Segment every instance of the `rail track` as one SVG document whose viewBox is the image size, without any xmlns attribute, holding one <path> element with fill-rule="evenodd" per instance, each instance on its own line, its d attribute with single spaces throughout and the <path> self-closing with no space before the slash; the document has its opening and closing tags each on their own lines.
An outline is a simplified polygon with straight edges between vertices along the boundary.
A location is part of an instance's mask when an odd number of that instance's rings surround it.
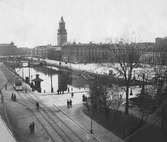
<svg viewBox="0 0 167 142">
<path fill-rule="evenodd" d="M 54 139 L 56 139 L 55 135 L 56 135 L 64 142 L 85 142 L 86 140 L 85 138 L 85 140 L 71 128 L 68 126 L 67 122 L 66 122 L 59 117 L 56 113 L 58 112 L 56 109 L 56 111 L 46 107 L 46 106 L 42 104 L 39 106 L 41 106 L 39 111 L 37 111 L 31 108 L 33 104 L 33 106 L 37 105 L 35 104 L 37 100 L 31 99 L 33 98 L 29 98 L 23 95 L 26 95 L 24 94 L 18 93 L 19 97 L 22 98 L 22 101 L 18 103 L 20 103 L 28 108 L 32 111 L 34 115 L 47 133 L 49 137 L 50 137 L 53 142 L 57 140 Z M 83 132 L 82 136 L 84 136 L 86 134 Z"/>
<path fill-rule="evenodd" d="M 30 110 L 33 114 L 37 120 L 41 125 L 44 130 L 45 131 L 52 142 L 84 142 L 89 140 L 86 137 L 90 132 L 82 127 L 71 118 L 58 107 L 55 104 L 53 108 L 49 108 L 45 105 L 44 104 L 40 104 L 41 108 L 40 107 L 40 111 L 36 112 L 36 109 L 32 108 L 32 104 L 34 107 L 36 102 L 37 101 L 41 100 L 36 96 L 31 94 L 22 94 L 19 92 L 17 92 L 17 93 L 22 100 L 23 101 L 18 100 L 17 102 L 21 104 Z M 7 68 L 5 66 L 4 71 L 5 69 L 5 75 L 10 83 L 12 83 L 12 82 L 17 75 L 15 74 Z M 95 134 L 93 137 L 93 140 L 90 142 L 101 142 L 101 140 L 99 140 Z M 75 126 L 75 131 L 70 127 L 72 125 Z M 62 113 L 58 115 L 57 112 L 61 112 Z M 65 120 L 68 119 L 68 124 Z M 61 120 L 60 115 L 63 119 L 64 116 L 64 121 L 62 118 Z M 76 133 L 76 129 L 77 131 L 79 133 Z M 6 72 L 11 72 L 9 73 Z M 56 121 L 55 119 L 56 117 Z M 69 125 L 70 124 L 71 124 L 70 126 Z M 76 128 L 77 126 L 77 130 Z"/>
<path fill-rule="evenodd" d="M 89 130 L 85 128 L 77 122 L 73 120 L 70 116 L 57 106 L 54 104 L 52 108 L 48 108 L 49 107 L 43 104 L 39 104 L 43 107 L 41 108 L 47 108 L 47 110 L 49 111 L 44 110 L 47 112 L 52 112 L 53 115 L 67 127 L 72 131 L 74 132 L 72 133 L 80 139 L 80 141 L 83 141 L 84 142 L 81 137 L 81 136 L 78 136 L 82 134 L 82 138 L 83 137 L 85 137 L 85 135 L 89 135 L 90 134 L 90 130 Z M 94 139 L 93 140 L 92 142 L 102 142 L 99 137 L 95 134 L 94 134 L 90 136 Z M 34 95 L 33 96 L 30 92 L 30 94 L 25 94 L 32 99 L 33 97 L 33 100 L 40 101 L 40 98 L 38 96 Z M 75 127 L 73 126 L 77 127 L 78 131 L 77 129 L 77 132 L 79 131 L 81 132 L 77 135 L 76 131 L 75 133 L 70 127 L 69 124 L 71 124 L 71 127 Z M 63 120 L 68 120 L 68 122 L 66 121 Z M 57 113 L 58 112 L 60 113 Z"/>
</svg>

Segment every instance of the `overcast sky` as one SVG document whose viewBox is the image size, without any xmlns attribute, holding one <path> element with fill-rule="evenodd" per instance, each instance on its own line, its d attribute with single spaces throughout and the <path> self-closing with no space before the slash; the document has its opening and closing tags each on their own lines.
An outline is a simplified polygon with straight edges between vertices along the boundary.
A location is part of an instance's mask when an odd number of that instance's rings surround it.
<svg viewBox="0 0 167 142">
<path fill-rule="evenodd" d="M 85 42 L 107 42 L 112 40 L 113 42 L 121 38 L 128 39 L 134 41 L 153 41 L 157 37 L 163 37 L 167 36 L 167 0 L 0 0 L 0 43 L 6 43 L 12 41 L 14 41 L 16 45 L 20 46 L 33 47 L 37 45 L 50 44 L 57 44 L 57 35 L 58 23 L 62 15 L 66 23 L 66 27 L 68 34 L 68 41 Z"/>
</svg>

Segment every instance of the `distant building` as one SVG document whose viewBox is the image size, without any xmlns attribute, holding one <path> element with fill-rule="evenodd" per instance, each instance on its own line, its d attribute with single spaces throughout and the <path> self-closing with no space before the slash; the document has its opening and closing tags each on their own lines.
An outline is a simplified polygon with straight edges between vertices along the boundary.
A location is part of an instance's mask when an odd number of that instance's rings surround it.
<svg viewBox="0 0 167 142">
<path fill-rule="evenodd" d="M 126 48 L 124 48 L 124 44 L 123 43 L 113 44 L 105 44 L 99 43 L 101 44 L 87 43 L 68 43 L 67 40 L 67 32 L 65 26 L 65 22 L 63 18 L 62 16 L 59 22 L 59 26 L 57 34 L 57 45 L 55 46 L 49 45 L 39 46 L 35 47 L 32 51 L 33 55 L 34 56 L 42 58 L 46 58 L 56 60 L 68 62 L 79 63 L 90 63 L 111 62 L 115 62 L 114 54 L 117 53 L 124 55 L 126 52 Z M 155 43 L 149 42 L 143 42 L 141 43 L 134 43 L 136 52 L 138 52 L 141 57 L 141 61 L 145 63 L 149 63 L 154 62 L 154 61 L 157 56 L 154 55 L 155 51 Z M 147 58 L 148 56 L 149 54 L 149 58 Z"/>
<path fill-rule="evenodd" d="M 43 46 L 38 46 L 34 48 L 33 48 L 32 52 L 32 56 L 42 58 L 46 58 L 54 60 L 61 60 L 61 48 L 60 46 L 46 45 L 41 45 Z"/>
<path fill-rule="evenodd" d="M 17 55 L 30 56 L 31 55 L 31 51 L 32 49 L 25 47 L 21 47 L 17 48 Z"/>
<path fill-rule="evenodd" d="M 108 44 L 92 44 L 94 43 L 83 44 L 79 43 L 79 44 L 74 43 L 72 44 L 67 44 L 63 46 L 62 47 L 62 60 L 67 62 L 80 63 L 86 63 L 105 62 L 109 61 L 110 53 L 110 45 Z"/>
<path fill-rule="evenodd" d="M 0 44 L 0 56 L 4 56 L 15 55 L 17 54 L 17 48 L 12 41 L 10 44 Z"/>
<path fill-rule="evenodd" d="M 48 54 L 48 47 L 49 49 L 50 45 L 41 45 L 43 46 L 38 46 L 34 48 L 33 48 L 32 52 L 32 56 L 38 57 L 41 58 L 47 58 Z"/>
<path fill-rule="evenodd" d="M 65 23 L 63 18 L 62 16 L 59 23 L 59 27 L 57 35 L 57 45 L 60 46 L 61 46 L 67 43 L 67 32 L 65 27 Z"/>
<path fill-rule="evenodd" d="M 163 38 L 157 38 L 155 39 L 156 49 L 157 54 L 159 54 L 160 58 L 161 62 L 160 60 L 161 64 L 163 64 L 167 65 L 167 37 Z"/>
<path fill-rule="evenodd" d="M 140 58 L 140 62 L 150 64 L 155 64 L 157 61 L 157 55 L 155 51 L 155 43 L 153 42 L 138 42 L 140 43 L 136 43 L 136 48 L 138 49 L 137 51 L 139 52 Z"/>
<path fill-rule="evenodd" d="M 58 60 L 58 61 L 62 60 L 62 50 L 61 52 L 62 48 L 63 47 L 57 46 L 52 46 L 49 48 L 48 49 L 47 53 L 48 59 L 54 60 Z"/>
</svg>

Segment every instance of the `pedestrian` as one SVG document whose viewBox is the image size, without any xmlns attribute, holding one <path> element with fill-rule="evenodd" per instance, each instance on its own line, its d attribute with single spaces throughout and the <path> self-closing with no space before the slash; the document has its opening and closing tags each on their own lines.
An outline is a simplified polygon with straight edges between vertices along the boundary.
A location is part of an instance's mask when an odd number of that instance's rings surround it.
<svg viewBox="0 0 167 142">
<path fill-rule="evenodd" d="M 35 123 L 33 121 L 32 124 L 31 122 L 29 126 L 30 134 L 34 134 L 35 128 Z"/>
<path fill-rule="evenodd" d="M 29 127 L 30 134 L 32 134 L 32 122 L 31 124 L 30 122 Z"/>
<path fill-rule="evenodd" d="M 72 107 L 72 100 L 70 98 L 69 105 L 71 109 Z"/>
<path fill-rule="evenodd" d="M 70 90 L 71 89 L 67 88 L 69 94 L 70 91 Z"/>
<path fill-rule="evenodd" d="M 14 93 L 13 97 L 13 101 L 16 101 L 16 95 Z"/>
<path fill-rule="evenodd" d="M 131 96 L 133 96 L 133 93 L 131 88 L 130 95 Z"/>
<path fill-rule="evenodd" d="M 82 97 L 82 101 L 85 102 L 85 95 L 83 93 Z"/>
<path fill-rule="evenodd" d="M 74 94 L 72 91 L 71 96 L 73 99 Z"/>
<path fill-rule="evenodd" d="M 67 108 L 69 108 L 69 100 L 67 98 Z"/>
<path fill-rule="evenodd" d="M 32 125 L 32 134 L 34 134 L 35 130 L 35 124 L 33 120 Z"/>
<path fill-rule="evenodd" d="M 13 94 L 12 92 L 11 99 L 12 101 L 13 99 Z"/>
<path fill-rule="evenodd" d="M 38 102 L 36 102 L 36 106 L 37 110 L 39 110 L 39 106 L 40 107 Z"/>
</svg>

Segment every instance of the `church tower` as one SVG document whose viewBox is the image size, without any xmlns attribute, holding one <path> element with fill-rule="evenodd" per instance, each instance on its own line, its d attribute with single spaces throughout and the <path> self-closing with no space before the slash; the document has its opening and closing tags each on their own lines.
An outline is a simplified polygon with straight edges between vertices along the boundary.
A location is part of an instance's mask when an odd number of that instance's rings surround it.
<svg viewBox="0 0 167 142">
<path fill-rule="evenodd" d="M 67 32 L 65 28 L 65 23 L 63 17 L 61 17 L 59 24 L 59 26 L 57 36 L 57 45 L 61 46 L 65 44 L 67 41 Z"/>
</svg>

